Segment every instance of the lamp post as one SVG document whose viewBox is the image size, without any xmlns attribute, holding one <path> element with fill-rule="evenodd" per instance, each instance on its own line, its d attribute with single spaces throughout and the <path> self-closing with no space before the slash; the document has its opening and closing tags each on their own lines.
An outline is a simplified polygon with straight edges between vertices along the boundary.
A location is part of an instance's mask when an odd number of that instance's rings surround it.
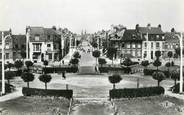
<svg viewBox="0 0 184 115">
<path fill-rule="evenodd" d="M 183 42 L 182 38 L 183 40 L 182 34 L 181 32 L 180 41 L 180 57 L 181 55 L 180 62 L 180 88 L 179 92 L 182 93 L 183 91 Z"/>
<path fill-rule="evenodd" d="M 5 63 L 4 60 L 5 56 L 4 58 L 4 52 L 5 42 L 6 38 L 10 37 L 10 34 L 5 36 L 4 37 L 4 32 L 2 32 L 2 89 L 1 94 L 5 94 L 5 77 L 4 64 Z"/>
</svg>

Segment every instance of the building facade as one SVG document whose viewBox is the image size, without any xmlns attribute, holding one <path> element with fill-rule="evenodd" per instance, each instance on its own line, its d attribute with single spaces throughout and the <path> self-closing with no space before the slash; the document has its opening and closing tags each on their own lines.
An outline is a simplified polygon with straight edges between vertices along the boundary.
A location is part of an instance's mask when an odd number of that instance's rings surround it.
<svg viewBox="0 0 184 115">
<path fill-rule="evenodd" d="M 141 38 L 140 33 L 137 32 L 136 29 L 129 29 L 125 30 L 123 37 L 121 40 L 122 45 L 121 46 L 121 52 L 123 55 L 123 57 L 129 57 L 133 60 L 136 61 L 140 61 L 142 58 L 142 43 L 143 39 Z"/>
<path fill-rule="evenodd" d="M 164 33 L 161 28 L 161 25 L 160 25 L 157 27 L 151 27 L 150 23 L 149 25 L 148 23 L 147 27 L 137 27 L 137 31 L 141 34 L 141 38 L 143 39 L 142 46 L 142 59 L 147 59 L 145 60 L 153 61 L 155 58 L 155 52 L 157 51 L 161 51 L 162 55 L 163 56 L 165 52 L 165 40 Z"/>
</svg>

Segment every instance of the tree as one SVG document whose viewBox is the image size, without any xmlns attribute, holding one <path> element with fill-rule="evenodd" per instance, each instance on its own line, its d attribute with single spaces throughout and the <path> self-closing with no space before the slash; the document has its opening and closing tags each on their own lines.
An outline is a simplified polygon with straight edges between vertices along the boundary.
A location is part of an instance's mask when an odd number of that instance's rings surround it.
<svg viewBox="0 0 184 115">
<path fill-rule="evenodd" d="M 176 71 L 172 71 L 171 74 L 171 79 L 175 80 L 174 81 L 174 85 L 176 86 L 176 81 L 180 79 L 180 72 L 175 70 Z"/>
<path fill-rule="evenodd" d="M 99 58 L 98 62 L 101 66 L 102 68 L 102 65 L 107 63 L 105 59 L 103 58 Z"/>
<path fill-rule="evenodd" d="M 81 54 L 80 56 L 79 52 L 75 52 L 73 56 L 75 58 L 81 58 Z"/>
<path fill-rule="evenodd" d="M 96 64 L 97 66 L 97 61 L 100 56 L 100 51 L 96 50 L 95 51 L 94 50 L 92 54 L 96 59 Z"/>
<path fill-rule="evenodd" d="M 113 47 L 109 47 L 107 51 L 107 57 L 112 60 L 112 66 L 113 64 L 113 58 L 115 57 L 117 50 L 117 49 Z"/>
<path fill-rule="evenodd" d="M 20 53 L 23 60 L 24 59 L 26 58 L 26 52 L 23 50 L 22 49 Z"/>
<path fill-rule="evenodd" d="M 175 51 L 175 52 L 179 57 L 180 55 L 180 48 L 176 48 Z M 184 48 L 183 50 L 183 55 L 184 53 Z"/>
<path fill-rule="evenodd" d="M 50 82 L 52 78 L 51 75 L 44 74 L 39 76 L 39 80 L 45 83 L 45 88 L 47 91 L 47 83 L 49 83 Z"/>
<path fill-rule="evenodd" d="M 10 79 L 14 79 L 12 78 L 15 77 L 15 73 L 12 71 L 6 71 L 5 74 L 5 78 L 7 79 L 9 86 L 10 84 Z"/>
<path fill-rule="evenodd" d="M 156 58 L 158 59 L 161 55 L 161 51 L 156 51 L 155 54 Z"/>
<path fill-rule="evenodd" d="M 169 63 L 170 61 L 170 59 L 173 55 L 172 51 L 169 51 L 167 54 L 169 58 Z"/>
<path fill-rule="evenodd" d="M 26 82 L 27 82 L 27 86 L 29 89 L 29 82 L 32 82 L 34 79 L 34 75 L 33 74 L 28 72 L 24 72 L 21 76 L 21 77 L 25 83 Z"/>
<path fill-rule="evenodd" d="M 141 63 L 142 67 L 143 65 L 146 69 L 149 64 L 149 61 L 147 60 L 143 61 Z"/>
<path fill-rule="evenodd" d="M 164 80 L 166 78 L 163 72 L 157 72 L 159 71 L 155 72 L 152 74 L 153 79 L 157 80 L 158 84 L 158 88 L 160 86 L 160 82 Z"/>
<path fill-rule="evenodd" d="M 95 41 L 94 41 L 91 43 L 92 47 L 97 48 L 98 46 L 97 42 Z"/>
<path fill-rule="evenodd" d="M 115 84 L 120 82 L 122 79 L 120 75 L 119 74 L 115 74 L 111 76 L 109 76 L 109 82 L 113 84 L 113 89 L 115 89 Z"/>
<path fill-rule="evenodd" d="M 7 65 L 6 65 L 9 70 L 10 72 L 10 70 L 14 65 L 13 64 L 8 62 Z"/>
<path fill-rule="evenodd" d="M 172 65 L 170 64 L 172 63 L 168 62 L 164 65 L 168 68 L 168 73 L 169 71 L 169 67 Z"/>
<path fill-rule="evenodd" d="M 29 72 L 30 67 L 33 66 L 33 62 L 31 61 L 26 61 L 25 63 L 28 70 Z"/>
<path fill-rule="evenodd" d="M 76 65 L 78 65 L 79 61 L 77 58 L 73 58 L 75 59 L 71 59 L 69 63 L 75 66 Z"/>
<path fill-rule="evenodd" d="M 46 68 L 47 64 L 48 66 L 48 62 L 49 61 L 45 60 L 44 59 L 43 64 L 45 67 L 44 74 L 46 70 Z"/>
<path fill-rule="evenodd" d="M 161 66 L 162 63 L 161 63 L 159 59 L 156 59 L 153 63 L 153 65 L 157 67 L 157 73 L 158 71 L 158 67 Z"/>
<path fill-rule="evenodd" d="M 20 69 L 23 65 L 23 62 L 20 60 L 16 60 L 14 64 L 15 68 L 16 67 L 19 71 Z"/>
<path fill-rule="evenodd" d="M 132 62 L 130 58 L 125 58 L 125 59 L 122 64 L 126 66 L 127 67 L 133 64 L 132 63 Z"/>
</svg>

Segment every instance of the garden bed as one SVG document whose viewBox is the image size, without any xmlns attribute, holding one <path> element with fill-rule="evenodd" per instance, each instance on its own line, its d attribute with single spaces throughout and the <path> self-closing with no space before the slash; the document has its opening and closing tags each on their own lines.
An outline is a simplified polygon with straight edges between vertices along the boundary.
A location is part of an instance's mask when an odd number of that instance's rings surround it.
<svg viewBox="0 0 184 115">
<path fill-rule="evenodd" d="M 117 89 L 113 89 L 109 91 L 110 98 L 114 99 L 115 98 L 128 98 L 143 97 L 152 96 L 164 94 L 165 91 L 163 87 L 147 87 L 143 88 L 131 88 Z"/>
<path fill-rule="evenodd" d="M 73 90 L 62 90 L 48 89 L 47 90 L 43 89 L 31 88 L 23 87 L 22 92 L 24 96 L 53 96 L 60 97 L 64 97 L 69 99 L 73 97 Z"/>
</svg>

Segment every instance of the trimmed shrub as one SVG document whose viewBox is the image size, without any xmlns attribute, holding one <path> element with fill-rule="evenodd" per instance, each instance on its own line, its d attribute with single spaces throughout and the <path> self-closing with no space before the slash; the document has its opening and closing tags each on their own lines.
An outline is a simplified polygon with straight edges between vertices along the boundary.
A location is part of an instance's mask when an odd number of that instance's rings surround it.
<svg viewBox="0 0 184 115">
<path fill-rule="evenodd" d="M 131 68 L 129 67 L 99 67 L 100 74 L 101 73 L 108 73 L 110 71 L 121 71 L 125 73 L 130 73 L 131 72 Z"/>
<path fill-rule="evenodd" d="M 144 69 L 143 71 L 145 76 L 146 75 L 151 75 L 155 72 L 157 71 L 157 70 L 153 69 Z M 165 74 L 166 78 L 169 78 L 170 73 L 169 75 L 168 71 L 164 71 L 158 70 L 158 71 L 159 72 L 163 72 Z"/>
<path fill-rule="evenodd" d="M 109 91 L 110 99 L 119 98 L 128 98 L 143 97 L 152 96 L 164 94 L 165 91 L 163 87 L 146 87 L 144 88 L 133 88 L 117 89 L 113 89 Z"/>
<path fill-rule="evenodd" d="M 73 97 L 73 90 L 60 90 L 50 89 L 46 90 L 42 89 L 32 88 L 23 87 L 22 92 L 24 96 L 53 96 L 60 97 L 64 97 L 69 99 Z"/>
<path fill-rule="evenodd" d="M 73 66 L 69 67 L 47 67 L 42 69 L 43 72 L 44 70 L 45 74 L 52 73 L 62 73 L 60 72 L 64 71 L 68 73 L 74 73 L 78 72 L 78 67 Z"/>
</svg>

